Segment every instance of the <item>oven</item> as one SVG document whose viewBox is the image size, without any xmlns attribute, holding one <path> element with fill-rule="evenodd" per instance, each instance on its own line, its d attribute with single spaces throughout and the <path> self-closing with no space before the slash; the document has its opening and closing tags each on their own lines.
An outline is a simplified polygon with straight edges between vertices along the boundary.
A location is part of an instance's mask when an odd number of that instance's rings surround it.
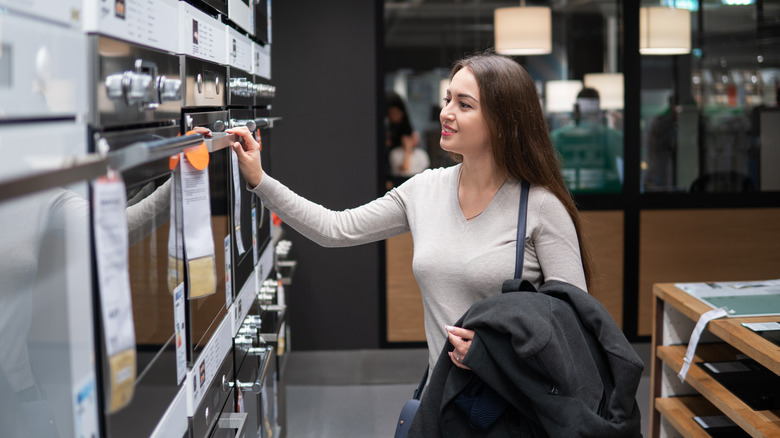
<svg viewBox="0 0 780 438">
<path fill-rule="evenodd" d="M 186 283 L 188 272 L 181 261 L 180 249 L 184 240 L 181 224 L 184 209 L 181 197 L 177 196 L 170 158 L 184 149 L 202 142 L 201 135 L 181 135 L 181 82 L 179 58 L 166 52 L 101 35 L 89 35 L 91 72 L 90 114 L 89 118 L 93 151 L 108 152 L 114 169 L 120 170 L 126 189 L 129 250 L 129 276 L 135 337 L 135 381 L 130 392 L 118 403 L 111 366 L 104 347 L 99 355 L 102 372 L 103 402 L 106 408 L 104 437 L 181 436 L 187 432 L 187 422 L 175 422 L 174 428 L 159 431 L 169 407 L 176 405 L 184 390 L 181 377 L 187 372 L 186 356 L 177 360 L 177 330 L 174 300 L 181 285 Z"/>
<path fill-rule="evenodd" d="M 194 361 L 209 342 L 220 322 L 227 316 L 229 307 L 233 301 L 232 279 L 229 266 L 232 262 L 231 257 L 229 195 L 231 172 L 230 144 L 236 140 L 219 131 L 224 129 L 224 124 L 227 118 L 227 111 L 223 110 L 184 113 L 185 122 L 192 127 L 207 127 L 212 130 L 212 139 L 207 142 L 210 148 L 208 169 L 209 177 L 209 189 L 212 235 L 215 251 L 217 285 L 215 293 L 198 298 L 191 298 L 189 302 L 189 311 L 191 351 L 191 356 Z"/>
<path fill-rule="evenodd" d="M 2 437 L 54 436 L 69 437 L 97 435 L 100 428 L 96 369 L 91 359 L 94 349 L 93 299 L 89 199 L 89 181 L 105 173 L 107 161 L 99 157 L 88 156 L 86 116 L 87 101 L 86 39 L 65 8 L 78 5 L 72 1 L 30 0 L 24 3 L 2 0 L 0 4 L 2 25 L 0 29 L 0 150 L 4 154 L 0 164 L 0 247 L 6 252 L 0 265 L 0 427 Z M 31 138 L 39 133 L 50 134 L 30 148 Z"/>
<path fill-rule="evenodd" d="M 262 438 L 276 438 L 281 436 L 281 429 L 278 422 L 277 371 L 277 364 L 275 351 L 272 346 L 264 345 L 255 346 L 246 337 L 237 338 L 235 351 L 236 359 L 236 380 L 235 384 L 238 412 L 247 414 L 246 427 L 247 436 Z M 248 317 L 245 325 L 253 324 L 252 318 Z"/>
<path fill-rule="evenodd" d="M 252 289 L 252 293 L 257 293 L 260 285 L 271 272 L 273 268 L 273 258 L 268 250 L 271 239 L 271 214 L 263 205 L 259 198 L 246 188 L 247 183 L 240 173 L 235 175 L 237 183 L 233 184 L 234 205 L 237 209 L 231 228 L 233 247 L 234 289 L 236 298 L 245 293 L 242 289 L 247 288 Z M 230 108 L 229 113 L 229 119 L 230 127 L 246 126 L 253 132 L 257 131 L 254 110 L 249 108 L 243 109 Z M 269 149 L 265 144 L 265 139 L 263 139 L 263 150 L 261 156 L 264 167 L 270 163 Z"/>
<path fill-rule="evenodd" d="M 94 324 L 92 314 L 92 285 L 91 242 L 89 230 L 89 180 L 105 173 L 106 161 L 78 164 L 76 158 L 87 154 L 85 124 L 70 120 L 27 120 L 10 124 L 0 123 L 0 150 L 5 151 L 0 166 L 0 245 L 7 254 L 0 266 L 0 387 L 0 427 L 3 437 L 53 436 L 72 437 L 99 432 L 99 410 L 97 396 L 97 374 L 91 359 L 94 349 Z M 19 147 L 29 142 L 31 132 L 58 132 L 33 148 Z"/>
<path fill-rule="evenodd" d="M 0 16 L 0 117 L 6 120 L 38 120 L 42 119 L 84 117 L 87 111 L 87 82 L 86 78 L 87 50 L 86 40 L 83 34 L 75 29 L 57 25 L 29 16 L 11 12 Z"/>
</svg>

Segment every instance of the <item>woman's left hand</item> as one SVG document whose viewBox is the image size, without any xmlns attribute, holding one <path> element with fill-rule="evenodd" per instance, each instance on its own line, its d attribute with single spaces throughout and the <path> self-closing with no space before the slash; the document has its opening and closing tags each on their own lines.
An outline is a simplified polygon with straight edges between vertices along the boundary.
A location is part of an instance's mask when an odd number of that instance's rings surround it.
<svg viewBox="0 0 780 438">
<path fill-rule="evenodd" d="M 475 333 L 474 331 L 458 327 L 450 326 L 444 326 L 448 333 L 448 338 L 450 342 L 454 347 L 454 350 L 448 353 L 455 366 L 467 370 L 471 369 L 462 363 L 468 351 Z"/>
</svg>

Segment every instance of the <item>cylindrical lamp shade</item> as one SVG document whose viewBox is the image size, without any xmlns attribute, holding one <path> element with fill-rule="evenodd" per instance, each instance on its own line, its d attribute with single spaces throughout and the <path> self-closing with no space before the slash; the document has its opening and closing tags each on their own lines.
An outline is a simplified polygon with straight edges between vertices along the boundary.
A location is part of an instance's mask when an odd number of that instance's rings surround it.
<svg viewBox="0 0 780 438">
<path fill-rule="evenodd" d="M 595 89 L 599 92 L 600 109 L 605 110 L 621 110 L 624 106 L 624 79 L 622 73 L 593 73 L 584 75 L 584 86 Z"/>
<path fill-rule="evenodd" d="M 672 55 L 687 54 L 691 52 L 691 33 L 690 10 L 664 7 L 640 7 L 640 53 L 646 55 Z"/>
<path fill-rule="evenodd" d="M 552 80 L 545 83 L 545 109 L 547 113 L 566 112 L 572 112 L 575 104 L 577 95 L 583 87 L 582 82 L 577 80 Z"/>
<path fill-rule="evenodd" d="M 494 27 L 495 49 L 496 53 L 506 55 L 535 55 L 548 54 L 552 52 L 551 22 L 551 10 L 547 7 L 508 7 L 494 9 Z"/>
</svg>

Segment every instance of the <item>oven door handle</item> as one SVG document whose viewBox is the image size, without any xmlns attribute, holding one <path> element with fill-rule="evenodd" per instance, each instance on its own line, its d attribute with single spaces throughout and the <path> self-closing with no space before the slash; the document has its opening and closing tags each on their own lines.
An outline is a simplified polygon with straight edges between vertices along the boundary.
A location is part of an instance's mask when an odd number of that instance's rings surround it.
<svg viewBox="0 0 780 438">
<path fill-rule="evenodd" d="M 272 352 L 273 346 L 249 348 L 247 352 L 248 356 L 260 357 L 265 355 L 267 357 L 263 357 L 262 370 L 260 370 L 255 381 L 244 383 L 237 380 L 235 386 L 244 391 L 250 391 L 258 395 L 262 390 L 262 386 L 265 379 L 266 379 L 270 363 L 273 358 Z"/>
<path fill-rule="evenodd" d="M 51 188 L 63 186 L 82 181 L 87 181 L 106 174 L 109 162 L 106 158 L 98 154 L 94 153 L 65 159 L 60 167 L 37 172 L 21 176 L 16 176 L 0 180 L 0 201 L 26 195 Z"/>
<path fill-rule="evenodd" d="M 203 142 L 204 138 L 202 134 L 191 134 L 183 136 L 170 138 L 166 138 L 158 140 L 136 142 L 125 147 L 108 153 L 108 159 L 112 169 L 121 171 L 177 154 L 188 147 L 195 146 Z M 102 143 L 105 139 L 100 140 Z"/>
<path fill-rule="evenodd" d="M 217 429 L 236 429 L 235 438 L 245 438 L 248 414 L 246 413 L 222 413 L 219 418 L 217 424 Z"/>
<path fill-rule="evenodd" d="M 258 118 L 254 120 L 255 126 L 256 124 L 256 129 L 270 129 L 281 122 L 282 117 L 261 117 L 263 118 Z"/>
<path fill-rule="evenodd" d="M 204 140 L 210 153 L 229 147 L 236 142 L 243 142 L 243 139 L 236 134 L 227 134 L 223 132 L 212 132 L 211 137 Z"/>
</svg>

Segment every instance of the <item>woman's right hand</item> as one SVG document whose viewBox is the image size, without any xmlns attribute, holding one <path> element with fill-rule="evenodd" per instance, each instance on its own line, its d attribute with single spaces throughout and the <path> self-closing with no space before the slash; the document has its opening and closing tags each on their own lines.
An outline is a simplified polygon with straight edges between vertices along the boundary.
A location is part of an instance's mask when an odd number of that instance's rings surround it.
<svg viewBox="0 0 780 438">
<path fill-rule="evenodd" d="M 235 134 L 241 137 L 244 142 L 234 142 L 232 146 L 238 158 L 238 163 L 240 171 L 244 178 L 251 187 L 256 187 L 261 181 L 263 173 L 260 154 L 261 146 L 254 138 L 248 128 L 244 127 L 239 127 L 226 130 L 226 134 Z"/>
</svg>

